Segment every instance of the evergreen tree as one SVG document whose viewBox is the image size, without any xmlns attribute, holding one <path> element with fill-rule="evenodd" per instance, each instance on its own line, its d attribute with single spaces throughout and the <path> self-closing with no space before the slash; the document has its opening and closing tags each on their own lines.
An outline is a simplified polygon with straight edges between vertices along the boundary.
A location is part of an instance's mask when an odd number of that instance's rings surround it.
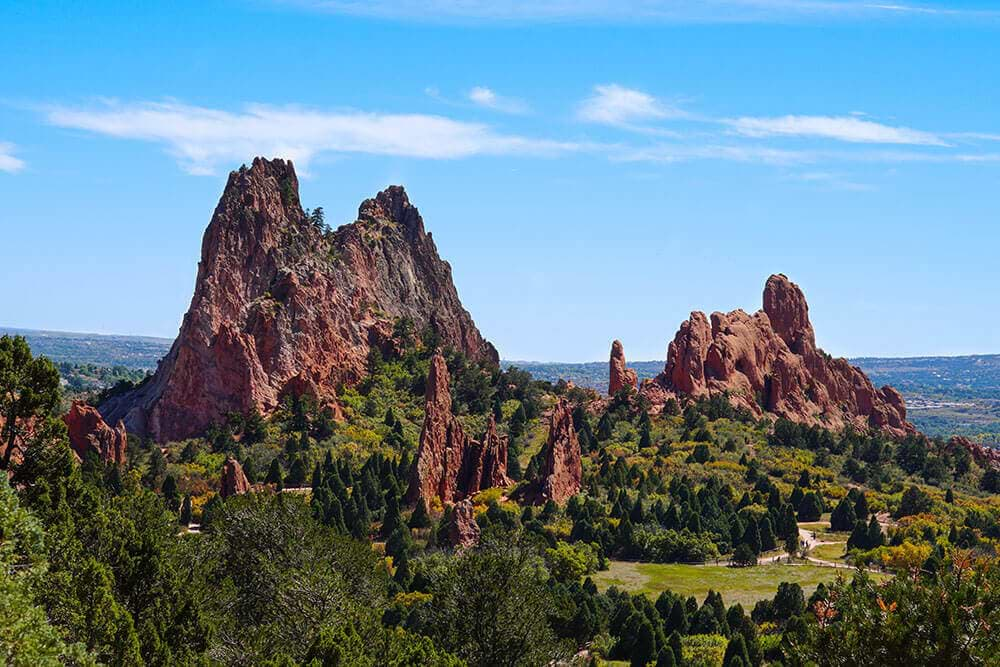
<svg viewBox="0 0 1000 667">
<path fill-rule="evenodd" d="M 776 548 L 777 544 L 775 538 L 770 519 L 768 516 L 763 516 L 758 525 L 762 552 L 770 551 Z"/>
<path fill-rule="evenodd" d="M 859 519 L 856 515 L 855 506 L 849 497 L 843 497 L 831 514 L 830 519 L 830 525 L 831 531 L 838 532 L 844 532 L 852 530 L 854 525 Z"/>
<path fill-rule="evenodd" d="M 752 664 L 747 649 L 746 643 L 742 634 L 737 633 L 729 640 L 723 660 L 723 667 L 750 667 Z"/>
<path fill-rule="evenodd" d="M 179 498 L 177 484 L 173 475 L 167 475 L 162 485 L 162 494 L 167 505 L 167 506 L 171 511 L 176 512 L 179 506 Z"/>
<path fill-rule="evenodd" d="M 292 462 L 289 472 L 285 480 L 288 485 L 292 487 L 300 487 L 304 485 L 306 480 L 306 466 L 302 456 L 296 456 Z"/>
<path fill-rule="evenodd" d="M 654 630 L 651 623 L 647 618 L 643 618 L 638 626 L 630 657 L 630 667 L 644 667 L 656 657 L 656 646 Z"/>
<path fill-rule="evenodd" d="M 189 494 L 184 496 L 183 502 L 181 506 L 180 517 L 180 523 L 185 526 L 191 525 L 192 517 L 192 504 L 191 497 Z"/>
<path fill-rule="evenodd" d="M 863 521 L 868 520 L 869 508 L 866 496 L 863 492 L 859 492 L 854 508 L 856 518 Z M 851 528 L 845 528 L 845 530 L 849 530 Z"/>
<path fill-rule="evenodd" d="M 408 523 L 409 527 L 415 529 L 427 528 L 430 527 L 431 523 L 425 500 L 421 497 L 417 502 L 417 503 Z"/>
<path fill-rule="evenodd" d="M 264 482 L 275 486 L 279 490 L 283 489 L 283 480 L 281 466 L 276 456 L 271 462 L 266 476 Z"/>
</svg>

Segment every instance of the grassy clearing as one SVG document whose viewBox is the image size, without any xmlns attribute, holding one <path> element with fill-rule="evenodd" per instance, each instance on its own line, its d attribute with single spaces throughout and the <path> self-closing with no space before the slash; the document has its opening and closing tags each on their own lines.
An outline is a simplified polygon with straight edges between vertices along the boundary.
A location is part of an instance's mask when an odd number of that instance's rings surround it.
<svg viewBox="0 0 1000 667">
<path fill-rule="evenodd" d="M 609 570 L 597 573 L 593 578 L 598 587 L 603 590 L 613 585 L 628 591 L 644 593 L 653 597 L 668 589 L 685 596 L 694 595 L 700 602 L 704 599 L 709 589 L 721 592 L 727 605 L 739 602 L 748 610 L 759 600 L 773 598 L 779 583 L 784 581 L 799 583 L 808 597 L 819 583 L 834 581 L 838 575 L 849 576 L 851 572 L 813 565 L 766 564 L 750 568 L 734 568 L 710 565 L 702 566 L 674 564 L 661 564 L 612 561 Z"/>
<path fill-rule="evenodd" d="M 835 561 L 842 561 L 845 553 L 846 546 L 846 542 L 820 545 L 813 548 L 809 555 L 820 560 Z"/>
</svg>

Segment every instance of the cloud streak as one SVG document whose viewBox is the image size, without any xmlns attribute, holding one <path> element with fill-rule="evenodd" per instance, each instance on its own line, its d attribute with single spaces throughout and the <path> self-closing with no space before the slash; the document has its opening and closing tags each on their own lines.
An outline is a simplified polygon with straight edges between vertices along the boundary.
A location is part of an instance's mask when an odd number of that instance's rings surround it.
<svg viewBox="0 0 1000 667">
<path fill-rule="evenodd" d="M 940 4 L 867 2 L 860 0 L 578 0 L 571 2 L 563 0 L 411 0 L 273 0 L 279 4 L 327 13 L 368 18 L 426 23 L 498 23 L 521 24 L 529 23 L 610 22 L 621 24 L 645 22 L 672 23 L 728 23 L 919 18 L 948 18 L 969 19 L 998 18 L 998 12 L 991 10 L 959 9 Z"/>
<path fill-rule="evenodd" d="M 324 153 L 348 153 L 431 159 L 455 159 L 481 155 L 553 155 L 585 149 L 581 144 L 533 138 L 498 132 L 486 124 L 459 121 L 442 116 L 418 114 L 389 114 L 355 111 L 329 111 L 258 105 L 249 105 L 239 113 L 171 102 L 141 102 L 129 104 L 109 104 L 88 108 L 57 107 L 46 110 L 47 121 L 54 126 L 76 129 L 111 137 L 152 142 L 162 145 L 190 174 L 212 174 L 220 164 L 227 164 L 261 154 L 291 158 L 305 168 L 314 156 Z"/>
<path fill-rule="evenodd" d="M 6 142 L 0 142 L 0 171 L 10 173 L 16 173 L 20 171 L 25 167 L 25 162 L 14 156 L 15 148 L 13 144 Z"/>
<path fill-rule="evenodd" d="M 721 121 L 731 126 L 734 131 L 745 136 L 756 138 L 778 136 L 828 139 L 852 143 L 898 144 L 928 146 L 948 146 L 947 142 L 934 134 L 904 127 L 894 127 L 852 116 L 821 116 L 787 115 L 778 117 L 745 117 Z"/>
</svg>

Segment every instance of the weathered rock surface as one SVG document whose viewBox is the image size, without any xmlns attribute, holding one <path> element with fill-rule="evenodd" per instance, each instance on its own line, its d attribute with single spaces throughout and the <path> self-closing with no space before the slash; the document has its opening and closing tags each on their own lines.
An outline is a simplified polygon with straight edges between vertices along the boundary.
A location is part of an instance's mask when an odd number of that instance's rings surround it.
<svg viewBox="0 0 1000 667">
<path fill-rule="evenodd" d="M 627 368 L 622 344 L 619 340 L 615 340 L 612 345 L 609 366 L 609 384 L 608 391 L 609 395 L 614 396 L 617 392 L 626 387 L 638 388 L 638 378 L 635 370 Z"/>
<path fill-rule="evenodd" d="M 70 410 L 63 418 L 67 428 L 71 448 L 82 461 L 90 451 L 95 453 L 103 463 L 122 465 L 126 464 L 127 450 L 127 436 L 125 426 L 121 421 L 113 428 L 106 423 L 97 409 L 82 402 L 74 401 Z"/>
<path fill-rule="evenodd" d="M 563 504 L 571 497 L 580 491 L 582 478 L 582 469 L 581 452 L 577 435 L 573 424 L 572 409 L 567 401 L 560 399 L 550 417 L 549 433 L 544 450 L 544 463 L 540 472 L 540 502 L 552 500 L 559 504 Z"/>
<path fill-rule="evenodd" d="M 240 463 L 234 458 L 230 456 L 225 461 L 222 468 L 220 483 L 220 496 L 224 498 L 247 493 L 251 487 L 249 482 Z"/>
<path fill-rule="evenodd" d="M 471 500 L 466 499 L 453 506 L 448 527 L 449 544 L 460 549 L 464 549 L 474 546 L 479 542 L 481 531 L 479 526 L 475 519 L 474 508 Z"/>
<path fill-rule="evenodd" d="M 306 393 L 329 405 L 338 385 L 358 383 L 366 374 L 366 360 L 372 346 L 388 351 L 399 346 L 393 337 L 394 322 L 406 317 L 418 331 L 431 326 L 446 344 L 478 360 L 497 363 L 498 353 L 480 334 L 467 311 L 462 306 L 452 280 L 450 266 L 440 258 L 432 238 L 402 187 L 392 186 L 360 205 L 358 220 L 326 234 L 307 217 L 300 204 L 297 178 L 291 162 L 255 158 L 251 167 L 233 171 L 204 236 L 194 295 L 178 336 L 153 378 L 133 391 L 108 400 L 100 409 L 107 420 L 123 419 L 130 432 L 146 434 L 160 442 L 198 435 L 229 412 L 272 411 L 289 392 Z"/>
<path fill-rule="evenodd" d="M 763 309 L 752 315 L 740 310 L 712 313 L 710 322 L 702 312 L 695 312 L 683 323 L 669 347 L 664 371 L 654 381 L 643 384 L 642 392 L 652 403 L 661 403 L 671 396 L 686 395 L 695 396 L 728 392 L 733 403 L 749 410 L 758 417 L 768 414 L 807 424 L 838 430 L 850 425 L 861 430 L 873 428 L 897 437 L 916 431 L 907 420 L 903 397 L 892 387 L 875 388 L 864 373 L 844 359 L 831 357 L 816 346 L 805 297 L 799 288 L 782 274 L 768 278 L 763 297 Z"/>
<path fill-rule="evenodd" d="M 495 422 L 491 416 L 483 442 L 471 439 L 466 435 L 460 422 L 453 414 L 450 390 L 450 378 L 445 358 L 438 352 L 432 357 L 426 385 L 425 417 L 415 462 L 412 467 L 407 497 L 408 502 L 416 502 L 420 497 L 429 503 L 434 496 L 447 503 L 473 495 L 483 489 L 511 484 L 506 472 L 508 443 L 507 438 L 497 435 Z"/>
</svg>

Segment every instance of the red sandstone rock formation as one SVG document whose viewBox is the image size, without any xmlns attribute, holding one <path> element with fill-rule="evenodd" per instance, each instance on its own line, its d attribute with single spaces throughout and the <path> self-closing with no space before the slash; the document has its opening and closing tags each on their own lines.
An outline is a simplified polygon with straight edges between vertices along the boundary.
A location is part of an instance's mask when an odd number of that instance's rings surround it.
<svg viewBox="0 0 1000 667">
<path fill-rule="evenodd" d="M 652 382 L 644 383 L 642 391 L 653 403 L 662 403 L 672 395 L 697 396 L 727 391 L 733 404 L 746 408 L 758 417 L 769 414 L 799 422 L 838 430 L 850 425 L 861 430 L 875 428 L 897 437 L 916 431 L 906 419 L 905 405 L 901 395 L 891 387 L 876 389 L 862 371 L 841 358 L 836 359 L 817 348 L 805 298 L 800 289 L 783 275 L 773 275 L 767 281 L 763 298 L 764 308 L 751 316 L 739 309 L 726 314 L 714 312 L 710 322 L 702 312 L 693 312 L 669 345 L 665 370 Z"/>
<path fill-rule="evenodd" d="M 325 234 L 306 216 L 299 202 L 297 177 L 290 162 L 255 158 L 251 167 L 233 171 L 204 236 L 194 296 L 175 343 L 151 380 L 128 394 L 111 399 L 100 407 L 106 419 L 123 419 L 131 432 L 148 434 L 160 442 L 197 435 L 230 412 L 273 411 L 286 393 L 309 393 L 323 402 L 333 402 L 337 385 L 358 383 L 366 373 L 366 360 L 372 346 L 391 351 L 398 343 L 391 338 L 394 324 L 400 317 L 410 319 L 418 331 L 430 325 L 445 343 L 478 360 L 497 363 L 497 352 L 480 334 L 459 300 L 448 264 L 439 258 L 433 239 L 401 186 L 393 186 L 361 204 L 357 221 Z"/>
<path fill-rule="evenodd" d="M 483 437 L 483 459 L 481 480 L 477 486 L 481 489 L 510 486 L 513 482 L 507 475 L 508 455 L 509 444 L 507 436 L 497 434 L 495 417 L 491 414 L 488 420 L 486 432 Z"/>
<path fill-rule="evenodd" d="M 425 418 L 415 461 L 411 470 L 407 500 L 412 503 L 421 498 L 428 502 L 436 496 L 443 502 L 450 502 L 473 495 L 483 489 L 495 486 L 505 486 L 511 483 L 506 474 L 508 441 L 496 433 L 495 422 L 491 415 L 483 442 L 470 439 L 465 433 L 460 422 L 453 416 L 450 389 L 450 380 L 445 359 L 440 353 L 432 357 L 427 381 L 425 411 Z"/>
<path fill-rule="evenodd" d="M 474 508 L 471 500 L 466 499 L 453 506 L 448 527 L 449 544 L 460 549 L 465 549 L 474 546 L 479 542 L 481 531 L 474 515 Z"/>
<path fill-rule="evenodd" d="M 986 468 L 1000 469 L 1000 450 L 989 447 L 973 442 L 967 438 L 960 436 L 953 436 L 948 442 L 946 448 L 951 451 L 959 447 L 966 449 L 979 466 Z"/>
<path fill-rule="evenodd" d="M 240 463 L 234 458 L 230 456 L 224 462 L 221 473 L 220 486 L 220 496 L 223 498 L 247 493 L 251 487 Z"/>
<path fill-rule="evenodd" d="M 609 385 L 608 390 L 609 395 L 614 396 L 617 392 L 626 387 L 638 388 L 638 380 L 636 371 L 626 367 L 626 362 L 622 344 L 619 340 L 615 340 L 612 345 L 610 359 Z"/>
<path fill-rule="evenodd" d="M 573 423 L 571 406 L 564 399 L 560 399 L 551 414 L 548 438 L 544 449 L 545 459 L 540 474 L 540 498 L 542 502 L 552 500 L 559 504 L 563 504 L 580 490 L 582 477 L 581 451 Z"/>
<path fill-rule="evenodd" d="M 97 409 L 82 402 L 74 401 L 69 412 L 63 418 L 66 424 L 71 448 L 81 460 L 85 459 L 88 452 L 95 452 L 102 462 L 122 465 L 126 464 L 127 444 L 127 436 L 125 427 L 121 420 L 113 429 L 104 421 Z"/>
</svg>

